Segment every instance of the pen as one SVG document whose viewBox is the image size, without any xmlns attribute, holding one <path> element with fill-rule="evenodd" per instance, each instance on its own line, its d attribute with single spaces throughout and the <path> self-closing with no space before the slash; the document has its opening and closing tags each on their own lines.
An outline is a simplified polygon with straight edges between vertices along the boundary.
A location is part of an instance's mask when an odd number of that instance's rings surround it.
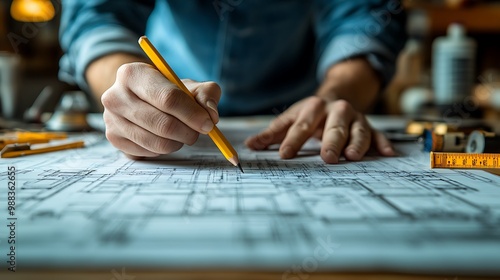
<svg viewBox="0 0 500 280">
<path fill-rule="evenodd" d="M 146 36 L 141 36 L 138 41 L 140 46 L 156 67 L 169 81 L 173 83 L 194 100 L 194 96 L 192 94 L 182 82 L 172 69 L 168 64 L 149 40 Z M 232 163 L 233 165 L 238 167 L 243 172 L 237 153 L 229 142 L 218 128 L 214 124 L 214 127 L 208 134 L 213 141 L 228 161 Z"/>
</svg>

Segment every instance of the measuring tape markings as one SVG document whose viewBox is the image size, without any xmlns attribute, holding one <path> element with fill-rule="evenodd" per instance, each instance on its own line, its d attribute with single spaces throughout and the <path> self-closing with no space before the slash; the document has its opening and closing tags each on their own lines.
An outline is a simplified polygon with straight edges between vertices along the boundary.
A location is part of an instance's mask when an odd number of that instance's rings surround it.
<svg viewBox="0 0 500 280">
<path fill-rule="evenodd" d="M 500 154 L 482 153 L 457 153 L 435 152 L 430 152 L 430 162 L 431 168 L 475 168 L 479 169 L 494 168 L 500 168 Z"/>
</svg>

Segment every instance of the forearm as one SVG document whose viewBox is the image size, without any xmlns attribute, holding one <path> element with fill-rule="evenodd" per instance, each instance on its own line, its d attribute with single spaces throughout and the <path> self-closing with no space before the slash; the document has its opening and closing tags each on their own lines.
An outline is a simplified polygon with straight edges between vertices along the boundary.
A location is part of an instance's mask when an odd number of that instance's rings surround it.
<svg viewBox="0 0 500 280">
<path fill-rule="evenodd" d="M 363 58 L 353 58 L 334 65 L 327 72 L 323 82 L 316 94 L 325 100 L 330 101 L 341 99 L 348 101 L 355 109 L 361 112 L 366 112 L 374 103 L 381 86 L 381 82 L 379 77 L 375 70 L 371 67 L 370 63 Z"/>
<path fill-rule="evenodd" d="M 117 53 L 104 56 L 92 62 L 88 67 L 85 73 L 86 79 L 93 96 L 94 96 L 102 110 L 102 105 L 100 101 L 101 96 L 106 90 L 112 86 L 115 81 L 116 77 L 116 73 L 119 67 L 124 64 L 134 62 L 144 62 L 148 61 L 145 58 L 125 53 Z"/>
</svg>

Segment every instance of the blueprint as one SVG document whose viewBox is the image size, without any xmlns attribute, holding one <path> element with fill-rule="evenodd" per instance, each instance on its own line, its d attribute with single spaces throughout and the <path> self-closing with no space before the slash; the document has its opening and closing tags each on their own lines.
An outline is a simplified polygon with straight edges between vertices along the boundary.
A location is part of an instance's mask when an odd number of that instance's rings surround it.
<svg viewBox="0 0 500 280">
<path fill-rule="evenodd" d="M 310 141 L 297 158 L 281 161 L 275 148 L 257 152 L 246 149 L 242 140 L 266 125 L 259 119 L 222 120 L 220 127 L 239 153 L 244 173 L 226 161 L 208 137 L 202 135 L 197 144 L 170 155 L 147 161 L 133 161 L 111 146 L 101 133 L 90 133 L 73 136 L 86 140 L 86 148 L 11 159 L 1 159 L 0 185 L 5 191 L 8 184 L 7 167 L 15 166 L 16 173 L 16 254 L 19 268 L 189 268 L 239 268 L 283 271 L 285 277 L 316 271 L 376 271 L 461 274 L 465 273 L 500 274 L 500 177 L 480 170 L 469 171 L 429 168 L 429 154 L 421 151 L 418 143 L 396 144 L 399 157 L 383 158 L 372 152 L 361 162 L 342 161 L 336 165 L 325 165 L 319 156 L 318 142 Z M 0 191 L 0 266 L 3 270 L 8 263 L 9 246 L 5 237 L 9 236 L 7 202 L 7 192 Z"/>
</svg>

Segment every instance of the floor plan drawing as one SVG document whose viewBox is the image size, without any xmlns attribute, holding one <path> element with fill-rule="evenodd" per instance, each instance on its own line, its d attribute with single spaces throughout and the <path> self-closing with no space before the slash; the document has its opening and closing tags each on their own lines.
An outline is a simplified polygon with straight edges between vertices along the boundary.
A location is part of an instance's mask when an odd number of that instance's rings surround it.
<svg viewBox="0 0 500 280">
<path fill-rule="evenodd" d="M 207 137 L 200 137 L 199 143 L 174 154 L 147 161 L 134 161 L 127 158 L 99 134 L 86 134 L 86 148 L 0 161 L 0 186 L 7 187 L 7 166 L 16 166 L 16 204 L 18 261 L 27 267 L 200 267 L 223 267 L 277 269 L 285 271 L 297 267 L 307 270 L 353 269 L 368 270 L 375 268 L 406 272 L 428 271 L 500 273 L 500 177 L 480 170 L 470 171 L 429 168 L 429 154 L 421 151 L 416 143 L 398 144 L 399 157 L 383 158 L 372 153 L 362 161 L 327 165 L 321 161 L 313 140 L 297 159 L 281 160 L 276 150 L 255 152 L 244 148 L 243 139 L 259 126 L 255 124 L 220 127 L 238 151 L 245 173 L 230 165 Z M 7 194 L 2 190 L 0 197 L 2 223 L 7 220 Z M 1 241 L 0 256 L 6 256 L 7 246 Z M 1 237 L 9 235 L 3 225 L 0 230 Z"/>
</svg>

